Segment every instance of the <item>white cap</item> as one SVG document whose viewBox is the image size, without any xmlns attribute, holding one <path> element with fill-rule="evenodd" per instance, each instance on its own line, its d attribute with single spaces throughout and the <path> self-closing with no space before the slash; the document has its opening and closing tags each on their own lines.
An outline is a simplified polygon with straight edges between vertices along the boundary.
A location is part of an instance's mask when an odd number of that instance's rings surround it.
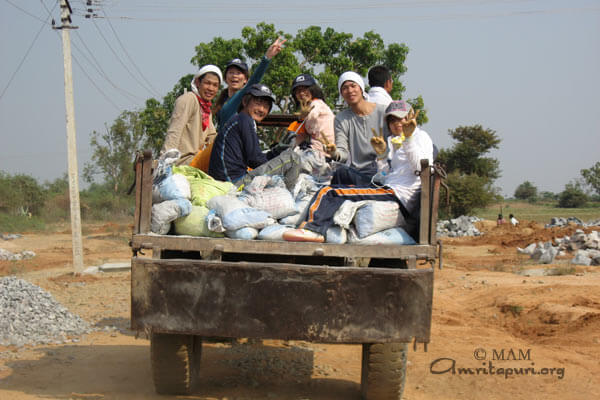
<svg viewBox="0 0 600 400">
<path fill-rule="evenodd" d="M 223 81 L 223 79 L 221 70 L 216 65 L 209 64 L 202 66 L 199 70 L 194 76 L 191 83 L 191 87 L 193 92 L 197 94 L 198 94 L 197 88 L 195 82 L 197 78 L 209 72 L 213 73 L 217 75 L 219 79 L 219 84 L 220 86 Z"/>
<path fill-rule="evenodd" d="M 364 82 L 361 76 L 355 72 L 351 71 L 347 71 L 340 75 L 339 79 L 338 80 L 338 91 L 341 95 L 341 88 L 344 82 L 348 81 L 352 81 L 356 83 L 361 87 L 363 98 L 367 99 L 367 95 L 365 91 L 365 87 Z"/>
</svg>

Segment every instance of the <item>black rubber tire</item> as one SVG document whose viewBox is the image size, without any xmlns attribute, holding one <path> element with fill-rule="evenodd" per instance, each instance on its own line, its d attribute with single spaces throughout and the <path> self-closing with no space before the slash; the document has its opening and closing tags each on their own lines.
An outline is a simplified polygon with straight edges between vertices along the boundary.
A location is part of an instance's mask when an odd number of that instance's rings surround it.
<svg viewBox="0 0 600 400">
<path fill-rule="evenodd" d="M 156 392 L 160 394 L 189 394 L 197 388 L 199 377 L 202 343 L 201 337 L 192 335 L 167 334 L 153 333 L 151 336 L 151 368 Z"/>
<path fill-rule="evenodd" d="M 406 377 L 407 357 L 407 343 L 378 343 L 376 344 L 363 344 L 362 359 L 361 382 L 361 390 L 363 399 L 368 400 L 401 400 L 404 389 Z"/>
</svg>

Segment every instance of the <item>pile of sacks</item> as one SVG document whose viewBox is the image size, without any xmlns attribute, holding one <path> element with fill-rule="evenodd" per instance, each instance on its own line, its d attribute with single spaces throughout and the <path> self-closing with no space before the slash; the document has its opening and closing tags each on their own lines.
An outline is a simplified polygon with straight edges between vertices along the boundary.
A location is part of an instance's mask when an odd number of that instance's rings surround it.
<svg viewBox="0 0 600 400">
<path fill-rule="evenodd" d="M 591 266 L 589 265 L 600 265 L 600 235 L 599 231 L 593 231 L 586 235 L 583 230 L 578 229 L 571 237 L 567 236 L 560 238 L 554 239 L 555 246 L 551 240 L 543 244 L 542 242 L 531 244 L 524 249 L 517 247 L 517 252 L 521 254 L 528 254 L 533 259 L 541 263 L 546 264 L 552 263 L 557 255 L 564 255 L 568 252 L 575 252 L 575 256 L 571 261 L 572 264 Z"/>
<path fill-rule="evenodd" d="M 600 219 L 592 221 L 585 223 L 579 219 L 575 217 L 570 217 L 566 218 L 562 217 L 552 217 L 550 223 L 545 225 L 545 228 L 562 227 L 567 226 L 570 224 L 574 224 L 579 226 L 586 227 L 600 226 Z"/>
<path fill-rule="evenodd" d="M 481 220 L 480 218 L 473 216 L 460 216 L 460 217 L 449 220 L 438 221 L 436 228 L 438 237 L 452 237 L 475 236 L 480 236 L 481 232 L 472 224 Z"/>
<path fill-rule="evenodd" d="M 288 230 L 294 229 L 306 218 L 309 202 L 322 185 L 311 175 L 300 173 L 294 182 L 285 181 L 281 175 L 258 175 L 240 191 L 232 183 L 217 181 L 198 169 L 187 166 L 172 166 L 177 154 L 167 154 L 160 159 L 154 176 L 151 230 L 157 234 L 173 234 L 209 237 L 226 237 L 236 239 L 283 240 L 283 234 Z M 396 202 L 365 201 L 359 202 L 346 201 L 334 216 L 335 225 L 326 232 L 326 242 L 341 244 L 348 242 L 363 244 L 415 244 L 414 240 L 399 225 L 402 215 Z"/>
</svg>

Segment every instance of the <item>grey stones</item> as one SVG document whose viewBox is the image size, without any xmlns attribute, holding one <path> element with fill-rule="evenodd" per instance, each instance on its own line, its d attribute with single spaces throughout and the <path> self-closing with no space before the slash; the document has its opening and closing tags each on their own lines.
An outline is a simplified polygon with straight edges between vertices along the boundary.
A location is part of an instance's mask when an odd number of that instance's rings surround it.
<svg viewBox="0 0 600 400">
<path fill-rule="evenodd" d="M 28 259 L 32 258 L 36 256 L 36 253 L 32 251 L 26 250 L 19 253 L 13 253 L 7 250 L 0 248 L 0 260 L 17 261 Z"/>
<path fill-rule="evenodd" d="M 552 263 L 557 255 L 563 255 L 567 252 L 574 252 L 575 256 L 571 261 L 572 264 L 588 266 L 593 265 L 600 265 L 600 233 L 597 231 L 593 231 L 587 234 L 581 229 L 577 229 L 571 237 L 567 236 L 554 239 L 555 246 L 552 241 L 544 243 L 531 244 L 524 249 L 517 248 L 517 252 L 521 254 L 526 254 L 543 264 L 548 264 Z"/>
<path fill-rule="evenodd" d="M 437 226 L 437 232 L 438 236 L 456 237 L 469 236 L 480 236 L 481 232 L 473 225 L 474 222 L 481 221 L 480 218 L 472 216 L 461 216 L 455 219 L 438 221 Z"/>
<path fill-rule="evenodd" d="M 90 332 L 90 326 L 79 317 L 71 313 L 48 293 L 39 287 L 13 276 L 0 278 L 0 345 L 9 346 L 9 345 L 20 346 L 27 344 L 37 345 L 38 344 L 65 343 L 73 340 L 73 337 Z"/>
<path fill-rule="evenodd" d="M 570 224 L 574 224 L 585 227 L 600 226 L 600 219 L 591 221 L 585 223 L 579 219 L 575 217 L 570 217 L 566 218 L 562 217 L 552 217 L 550 223 L 545 225 L 546 228 L 561 227 L 566 226 Z"/>
</svg>

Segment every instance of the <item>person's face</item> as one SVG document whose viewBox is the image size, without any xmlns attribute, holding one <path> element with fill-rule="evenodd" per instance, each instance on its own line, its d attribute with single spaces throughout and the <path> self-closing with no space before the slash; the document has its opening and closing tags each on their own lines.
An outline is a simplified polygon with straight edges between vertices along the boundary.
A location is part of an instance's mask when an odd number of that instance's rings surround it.
<svg viewBox="0 0 600 400">
<path fill-rule="evenodd" d="M 261 97 L 251 97 L 248 103 L 245 108 L 245 111 L 257 122 L 261 121 L 268 115 L 270 108 L 271 102 L 267 98 Z"/>
<path fill-rule="evenodd" d="M 296 88 L 295 87 L 294 94 L 299 103 L 305 102 L 308 102 L 312 100 L 312 95 L 308 87 L 306 86 L 300 86 Z"/>
<path fill-rule="evenodd" d="M 400 136 L 402 133 L 402 126 L 408 122 L 408 118 L 406 116 L 402 118 L 399 118 L 393 115 L 389 115 L 391 116 L 388 116 L 388 127 L 393 136 Z"/>
<path fill-rule="evenodd" d="M 240 90 L 247 83 L 247 79 L 243 71 L 239 68 L 235 66 L 232 66 L 227 69 L 225 80 L 229 88 L 233 89 L 236 91 Z"/>
<path fill-rule="evenodd" d="M 212 73 L 206 73 L 200 81 L 200 76 L 197 82 L 198 93 L 201 98 L 205 100 L 210 101 L 217 95 L 219 89 L 220 83 L 218 76 Z"/>
<path fill-rule="evenodd" d="M 359 103 L 363 99 L 362 94 L 362 90 L 359 84 L 355 82 L 351 81 L 345 81 L 341 87 L 341 93 L 342 97 L 348 105 L 353 105 Z"/>
</svg>

